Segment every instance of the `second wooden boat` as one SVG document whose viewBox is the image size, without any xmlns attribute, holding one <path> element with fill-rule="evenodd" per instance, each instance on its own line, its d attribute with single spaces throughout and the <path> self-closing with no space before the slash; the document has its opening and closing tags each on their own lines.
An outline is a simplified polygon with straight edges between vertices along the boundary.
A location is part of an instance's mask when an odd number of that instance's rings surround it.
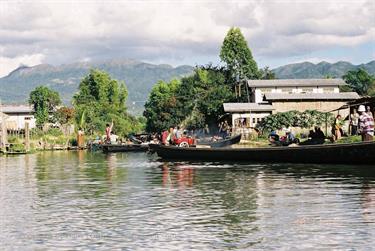
<svg viewBox="0 0 375 251">
<path fill-rule="evenodd" d="M 201 142 L 197 144 L 200 145 L 205 145 L 209 146 L 213 148 L 224 147 L 235 144 L 239 143 L 241 139 L 241 134 L 239 134 L 226 139 L 216 141 L 208 142 Z"/>
<path fill-rule="evenodd" d="M 148 151 L 149 147 L 148 144 L 126 144 L 122 145 L 118 144 L 103 144 L 102 146 L 102 150 L 104 153 L 117 152 L 144 152 Z"/>
</svg>

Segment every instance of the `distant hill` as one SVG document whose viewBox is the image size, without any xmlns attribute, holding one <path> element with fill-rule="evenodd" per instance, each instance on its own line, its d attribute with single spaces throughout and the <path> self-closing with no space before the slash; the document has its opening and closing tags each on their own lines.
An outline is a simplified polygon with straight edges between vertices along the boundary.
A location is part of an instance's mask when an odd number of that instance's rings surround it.
<svg viewBox="0 0 375 251">
<path fill-rule="evenodd" d="M 165 64 L 156 65 L 133 60 L 109 60 L 111 61 L 96 62 L 75 63 L 57 66 L 45 64 L 38 65 L 31 67 L 21 66 L 13 71 L 7 76 L 0 79 L 0 98 L 3 103 L 23 103 L 27 102 L 29 93 L 38 85 L 45 85 L 59 92 L 65 104 L 69 104 L 73 95 L 78 89 L 78 84 L 83 77 L 88 74 L 90 68 L 95 68 L 107 71 L 115 79 L 125 81 L 129 92 L 128 105 L 130 112 L 137 114 L 142 112 L 144 103 L 153 85 L 159 80 L 169 81 L 174 78 L 179 78 L 189 75 L 193 72 L 194 68 L 186 65 L 175 67 Z M 325 62 L 315 64 L 308 62 L 287 65 L 279 67 L 273 70 L 278 78 L 324 78 L 328 75 L 334 77 L 342 77 L 347 71 L 363 67 L 371 74 L 375 74 L 375 60 L 366 64 L 354 65 L 348 62 L 341 61 L 333 64 Z"/>
<path fill-rule="evenodd" d="M 152 86 L 159 80 L 169 81 L 174 78 L 180 78 L 184 76 L 189 75 L 193 72 L 194 68 L 190 66 L 185 66 L 174 67 L 165 64 L 157 65 L 131 60 L 111 60 L 111 61 L 88 63 L 78 63 L 56 66 L 45 64 L 37 65 L 32 67 L 22 66 L 13 71 L 7 76 L 0 79 L 0 98 L 3 103 L 26 103 L 29 94 L 36 86 L 45 85 L 59 92 L 62 98 L 64 103 L 69 104 L 73 95 L 77 92 L 79 83 L 84 76 L 88 74 L 90 68 L 95 68 L 100 69 L 108 72 L 113 78 L 124 81 L 128 89 L 129 94 L 128 101 L 128 107 L 131 112 L 140 114 L 143 108 L 144 102 L 147 98 Z"/>
<path fill-rule="evenodd" d="M 361 67 L 367 70 L 370 74 L 375 75 L 375 60 L 366 64 L 354 65 L 348 62 L 341 61 L 332 64 L 324 61 L 317 64 L 307 62 L 292 64 L 285 65 L 272 70 L 275 73 L 277 78 L 284 79 L 293 78 L 291 79 L 304 78 L 324 78 L 328 76 L 340 78 L 348 72 L 346 71 L 357 69 Z"/>
</svg>

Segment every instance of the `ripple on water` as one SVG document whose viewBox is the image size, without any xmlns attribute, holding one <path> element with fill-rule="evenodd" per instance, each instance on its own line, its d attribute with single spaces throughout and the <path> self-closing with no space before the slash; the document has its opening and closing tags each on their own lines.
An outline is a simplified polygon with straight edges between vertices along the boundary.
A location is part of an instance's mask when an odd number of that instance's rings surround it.
<svg viewBox="0 0 375 251">
<path fill-rule="evenodd" d="M 161 162 L 155 156 L 142 153 L 124 153 L 105 155 L 99 153 L 77 152 L 51 152 L 9 158 L 1 157 L 0 176 L 0 242 L 5 250 L 37 249 L 72 250 L 114 250 L 118 249 L 139 250 L 264 250 L 285 249 L 322 250 L 339 249 L 372 250 L 375 237 L 375 188 L 374 169 L 342 166 L 296 165 L 202 162 Z"/>
</svg>

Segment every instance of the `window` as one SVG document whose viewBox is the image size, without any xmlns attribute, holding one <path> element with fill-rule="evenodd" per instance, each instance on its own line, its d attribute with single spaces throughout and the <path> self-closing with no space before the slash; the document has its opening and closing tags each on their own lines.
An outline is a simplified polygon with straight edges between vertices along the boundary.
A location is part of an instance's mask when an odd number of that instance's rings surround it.
<svg viewBox="0 0 375 251">
<path fill-rule="evenodd" d="M 33 118 L 31 117 L 25 117 L 24 120 L 31 120 Z"/>
<path fill-rule="evenodd" d="M 263 88 L 259 89 L 261 93 L 269 93 L 273 90 L 270 88 Z"/>
<path fill-rule="evenodd" d="M 332 88 L 328 87 L 327 88 L 323 88 L 323 93 L 333 93 L 334 92 L 334 88 L 330 87 Z"/>
<path fill-rule="evenodd" d="M 302 88 L 302 93 L 313 93 L 313 88 Z"/>
<path fill-rule="evenodd" d="M 282 88 L 282 92 L 285 93 L 293 93 L 293 88 Z"/>
</svg>

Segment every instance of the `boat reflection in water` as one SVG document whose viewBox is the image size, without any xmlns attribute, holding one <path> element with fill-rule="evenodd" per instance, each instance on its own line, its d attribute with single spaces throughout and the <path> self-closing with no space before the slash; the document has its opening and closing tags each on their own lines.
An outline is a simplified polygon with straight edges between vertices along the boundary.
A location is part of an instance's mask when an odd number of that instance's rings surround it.
<svg viewBox="0 0 375 251">
<path fill-rule="evenodd" d="M 175 170 L 171 171 L 167 163 L 164 163 L 161 167 L 163 175 L 162 176 L 162 181 L 163 187 L 176 187 L 180 188 L 191 187 L 193 186 L 194 176 L 194 169 L 190 167 L 187 165 L 178 165 L 173 169 Z"/>
</svg>

